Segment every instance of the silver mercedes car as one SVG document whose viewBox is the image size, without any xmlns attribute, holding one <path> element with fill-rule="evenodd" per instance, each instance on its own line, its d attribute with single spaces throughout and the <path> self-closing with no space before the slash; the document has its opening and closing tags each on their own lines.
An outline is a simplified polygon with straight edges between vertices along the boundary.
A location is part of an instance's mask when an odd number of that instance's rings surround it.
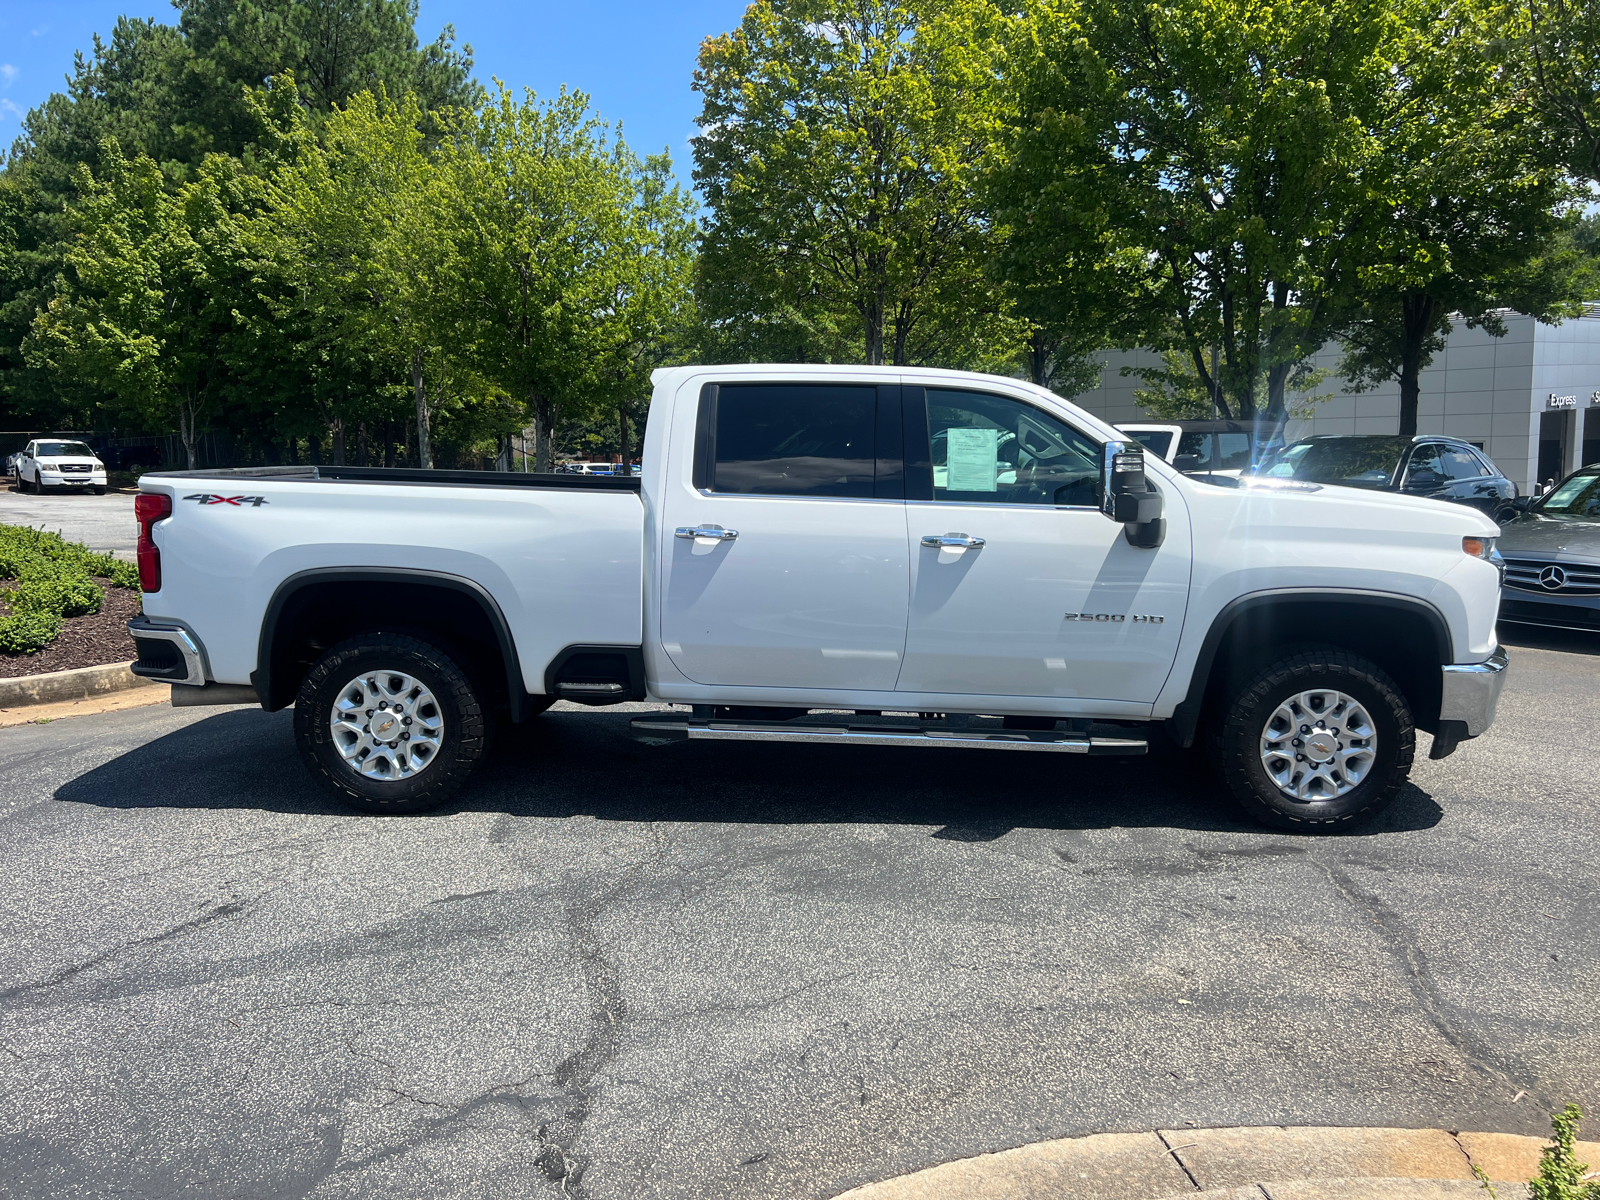
<svg viewBox="0 0 1600 1200">
<path fill-rule="evenodd" d="M 1545 495 L 1528 502 L 1525 514 L 1502 527 L 1497 546 L 1506 563 L 1505 586 L 1499 616 L 1501 622 L 1534 624 L 1600 632 L 1600 465 L 1589 465 L 1567 477 Z"/>
</svg>

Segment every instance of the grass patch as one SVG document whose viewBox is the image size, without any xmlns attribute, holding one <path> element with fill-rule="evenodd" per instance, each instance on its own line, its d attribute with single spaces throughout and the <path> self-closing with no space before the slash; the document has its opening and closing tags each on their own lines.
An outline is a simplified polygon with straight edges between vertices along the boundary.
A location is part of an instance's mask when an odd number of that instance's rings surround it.
<svg viewBox="0 0 1600 1200">
<path fill-rule="evenodd" d="M 113 586 L 131 589 L 139 588 L 137 567 L 52 534 L 27 527 L 0 524 L 0 579 L 16 580 L 16 586 L 0 594 L 10 611 L 0 617 L 0 654 L 33 654 L 58 637 L 63 619 L 99 612 L 104 595 L 94 576 L 109 578 Z"/>
</svg>

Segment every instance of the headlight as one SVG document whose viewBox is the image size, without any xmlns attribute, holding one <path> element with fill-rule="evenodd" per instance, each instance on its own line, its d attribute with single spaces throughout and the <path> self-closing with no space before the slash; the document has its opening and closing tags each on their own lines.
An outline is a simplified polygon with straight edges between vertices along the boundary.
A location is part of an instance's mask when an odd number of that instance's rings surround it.
<svg viewBox="0 0 1600 1200">
<path fill-rule="evenodd" d="M 1464 553 L 1485 560 L 1492 560 L 1495 554 L 1496 537 L 1468 536 L 1463 538 L 1462 545 Z"/>
</svg>

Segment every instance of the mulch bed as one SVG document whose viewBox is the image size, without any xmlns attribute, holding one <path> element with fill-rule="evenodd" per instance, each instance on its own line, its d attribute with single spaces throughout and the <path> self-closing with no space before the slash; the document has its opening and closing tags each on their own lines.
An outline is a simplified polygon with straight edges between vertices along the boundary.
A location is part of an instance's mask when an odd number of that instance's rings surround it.
<svg viewBox="0 0 1600 1200">
<path fill-rule="evenodd" d="M 0 654 L 0 678 L 20 677 L 85 667 L 128 662 L 137 657 L 133 642 L 126 629 L 127 622 L 138 614 L 141 596 L 137 590 L 111 587 L 107 579 L 96 578 L 105 595 L 100 613 L 64 619 L 59 637 L 32 655 Z"/>
</svg>

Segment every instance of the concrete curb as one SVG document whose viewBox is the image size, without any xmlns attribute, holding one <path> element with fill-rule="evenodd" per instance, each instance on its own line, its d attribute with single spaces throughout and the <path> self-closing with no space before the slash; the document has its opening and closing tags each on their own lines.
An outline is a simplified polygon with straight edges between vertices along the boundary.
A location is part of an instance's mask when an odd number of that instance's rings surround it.
<svg viewBox="0 0 1600 1200">
<path fill-rule="evenodd" d="M 1476 1165 L 1493 1181 L 1502 1200 L 1527 1197 L 1525 1182 L 1536 1174 L 1545 1139 L 1515 1135 L 1378 1128 L 1272 1126 L 1105 1134 L 1044 1142 L 950 1163 L 846 1191 L 837 1200 L 1130 1200 L 1176 1200 L 1201 1197 L 1234 1200 L 1442 1200 L 1446 1197 L 1487 1197 L 1471 1171 Z M 1579 1160 L 1600 1166 L 1600 1143 L 1584 1142 L 1577 1146 Z"/>
<path fill-rule="evenodd" d="M 159 685 L 162 681 L 146 679 L 132 674 L 129 662 L 33 675 L 0 679 L 0 709 L 75 701 L 133 688 Z"/>
</svg>

